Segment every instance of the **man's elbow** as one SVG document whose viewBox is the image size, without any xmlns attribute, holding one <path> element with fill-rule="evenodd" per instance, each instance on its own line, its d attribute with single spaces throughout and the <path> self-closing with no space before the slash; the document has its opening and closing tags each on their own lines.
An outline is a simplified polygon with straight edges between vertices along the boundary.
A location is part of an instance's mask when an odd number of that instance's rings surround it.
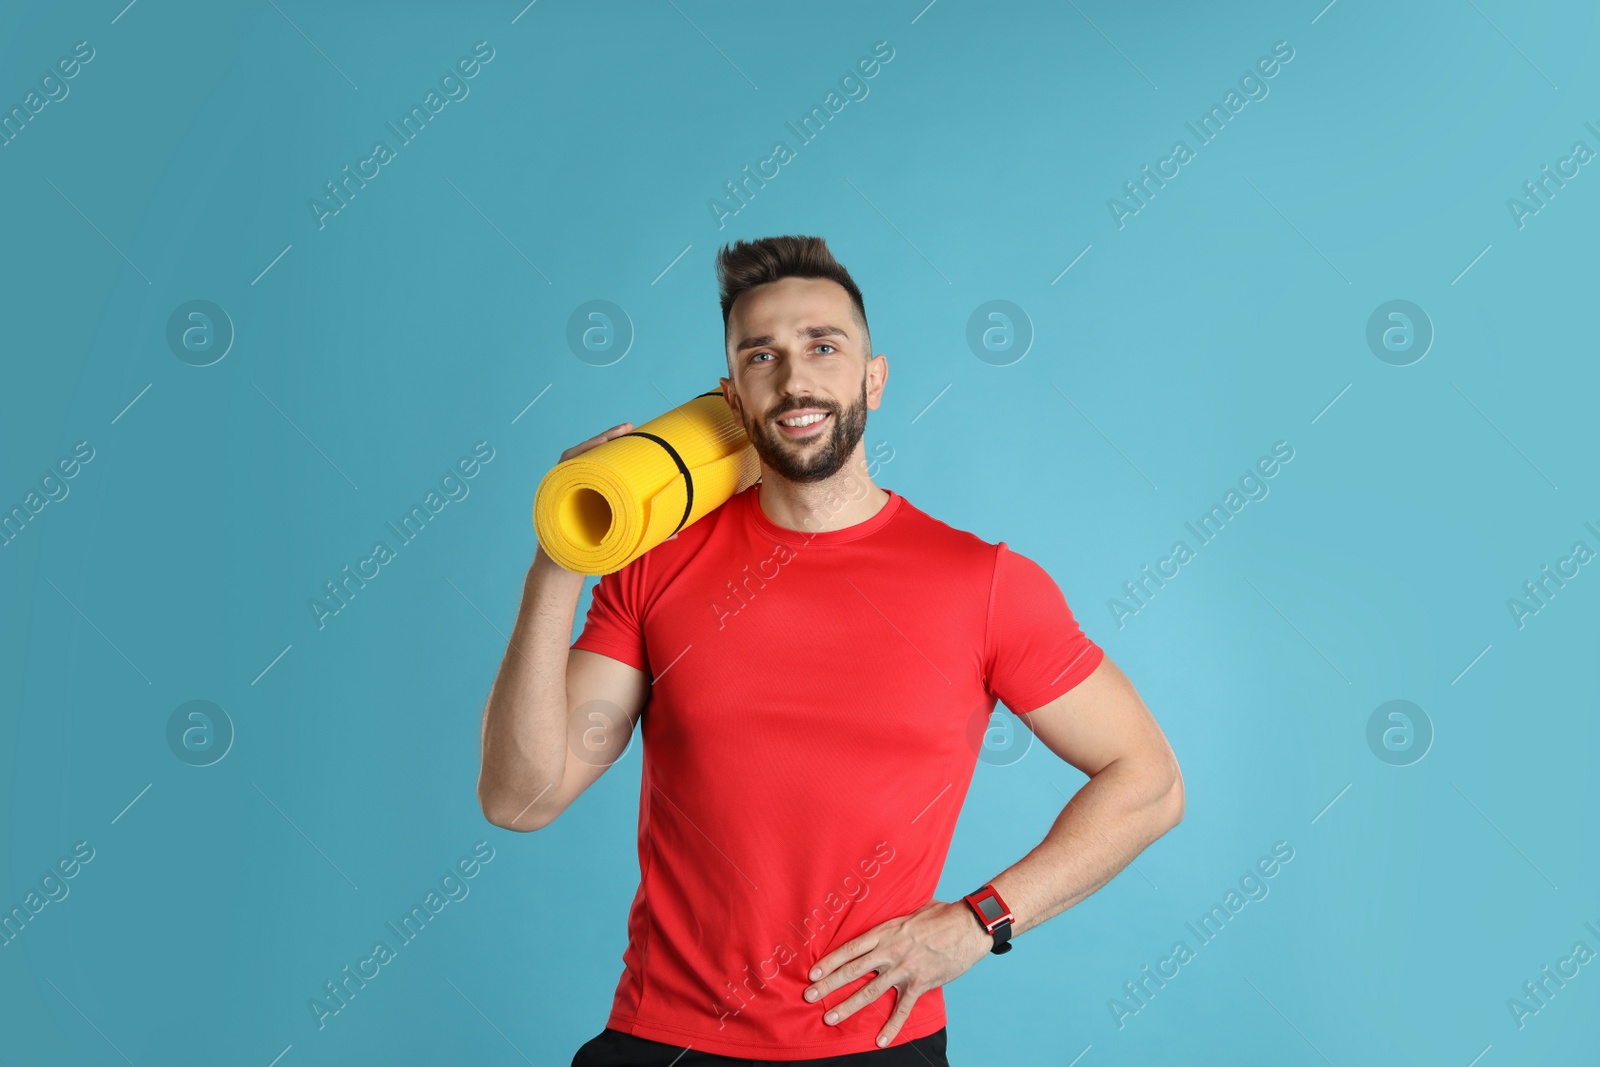
<svg viewBox="0 0 1600 1067">
<path fill-rule="evenodd" d="M 480 790 L 478 796 L 480 807 L 487 821 L 497 827 L 518 832 L 530 832 L 545 828 L 552 822 L 558 813 L 526 803 L 515 806 L 503 799 Z"/>
<path fill-rule="evenodd" d="M 1163 777 L 1165 788 L 1160 799 L 1161 808 L 1164 814 L 1165 829 L 1170 830 L 1181 822 L 1185 812 L 1184 786 L 1181 771 L 1175 757 L 1169 753 Z"/>
</svg>

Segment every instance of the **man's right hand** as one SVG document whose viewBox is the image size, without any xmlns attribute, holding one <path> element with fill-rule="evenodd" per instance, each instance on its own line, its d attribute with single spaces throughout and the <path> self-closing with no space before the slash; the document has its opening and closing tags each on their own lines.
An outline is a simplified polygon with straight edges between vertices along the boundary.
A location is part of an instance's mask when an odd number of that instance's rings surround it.
<svg viewBox="0 0 1600 1067">
<path fill-rule="evenodd" d="M 617 425 L 583 442 L 568 449 L 561 454 L 560 461 L 564 462 L 577 456 L 591 449 L 632 431 L 635 427 L 630 421 Z"/>
</svg>

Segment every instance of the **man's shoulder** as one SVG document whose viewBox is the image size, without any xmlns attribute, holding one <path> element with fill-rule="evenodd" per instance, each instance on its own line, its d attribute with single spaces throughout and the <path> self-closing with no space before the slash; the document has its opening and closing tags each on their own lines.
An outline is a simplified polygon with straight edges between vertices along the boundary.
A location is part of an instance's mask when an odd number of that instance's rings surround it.
<svg viewBox="0 0 1600 1067">
<path fill-rule="evenodd" d="M 993 561 L 998 543 L 989 541 L 973 532 L 954 525 L 923 510 L 901 494 L 901 514 L 897 517 L 901 530 L 901 536 L 916 543 L 920 550 L 949 554 L 986 566 Z"/>
</svg>

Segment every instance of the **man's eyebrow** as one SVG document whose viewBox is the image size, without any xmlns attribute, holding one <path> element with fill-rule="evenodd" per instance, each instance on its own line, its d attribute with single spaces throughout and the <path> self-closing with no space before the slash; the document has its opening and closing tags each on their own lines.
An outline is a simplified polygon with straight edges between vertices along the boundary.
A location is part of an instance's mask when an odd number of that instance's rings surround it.
<svg viewBox="0 0 1600 1067">
<path fill-rule="evenodd" d="M 825 336 L 838 336 L 849 340 L 850 334 L 841 327 L 830 325 L 817 325 L 819 326 L 804 327 L 797 331 L 797 337 L 804 339 L 815 339 Z M 773 344 L 776 339 L 771 335 L 760 335 L 744 338 L 736 347 L 735 352 L 741 352 L 752 347 L 761 347 Z"/>
</svg>

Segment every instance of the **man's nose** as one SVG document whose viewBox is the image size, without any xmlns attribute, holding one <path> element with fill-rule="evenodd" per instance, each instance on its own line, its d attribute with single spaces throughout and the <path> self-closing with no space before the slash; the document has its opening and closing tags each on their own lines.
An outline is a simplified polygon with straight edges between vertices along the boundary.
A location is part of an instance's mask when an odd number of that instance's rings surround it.
<svg viewBox="0 0 1600 1067">
<path fill-rule="evenodd" d="M 774 386 L 778 393 L 781 401 L 787 402 L 797 397 L 816 397 L 815 380 L 812 370 L 796 360 L 786 360 L 776 376 Z"/>
</svg>

